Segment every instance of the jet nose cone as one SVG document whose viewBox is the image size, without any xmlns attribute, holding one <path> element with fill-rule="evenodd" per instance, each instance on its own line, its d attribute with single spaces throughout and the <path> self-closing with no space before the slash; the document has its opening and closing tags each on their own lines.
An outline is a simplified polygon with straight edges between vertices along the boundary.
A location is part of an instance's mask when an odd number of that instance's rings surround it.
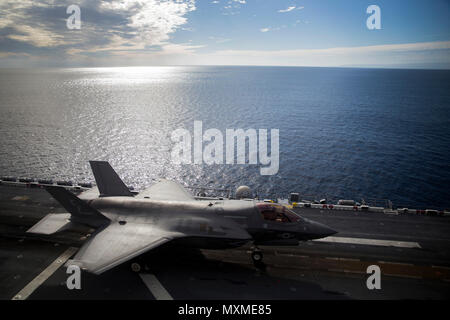
<svg viewBox="0 0 450 320">
<path fill-rule="evenodd" d="M 324 226 L 322 231 L 322 235 L 323 237 L 327 237 L 335 234 L 339 232 L 335 230 L 326 226 Z"/>
<path fill-rule="evenodd" d="M 313 227 L 313 232 L 315 236 L 317 239 L 322 238 L 324 238 L 333 235 L 337 233 L 337 231 L 323 224 L 316 222 L 314 222 L 312 223 Z"/>
</svg>

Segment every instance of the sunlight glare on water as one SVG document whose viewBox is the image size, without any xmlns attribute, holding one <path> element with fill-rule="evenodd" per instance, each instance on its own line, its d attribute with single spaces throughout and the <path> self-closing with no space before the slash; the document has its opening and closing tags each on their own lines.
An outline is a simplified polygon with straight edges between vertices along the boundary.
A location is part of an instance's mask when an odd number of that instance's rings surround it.
<svg viewBox="0 0 450 320">
<path fill-rule="evenodd" d="M 135 67 L 129 68 L 33 69 L 3 69 L 0 73 L 0 174 L 40 178 L 67 179 L 75 181 L 94 181 L 87 160 L 108 160 L 128 184 L 140 188 L 150 185 L 154 179 L 164 177 L 190 185 L 206 185 L 218 188 L 248 185 L 262 195 L 273 196 L 297 192 L 316 195 L 333 195 L 345 198 L 371 197 L 388 198 L 397 203 L 412 206 L 431 206 L 450 207 L 450 167 L 447 160 L 450 150 L 450 72 L 435 70 L 378 70 L 333 68 L 233 67 Z M 258 165 L 177 165 L 172 163 L 170 153 L 173 146 L 170 136 L 176 128 L 187 128 L 192 134 L 194 120 L 202 120 L 204 129 L 216 128 L 225 133 L 225 129 L 267 129 L 276 128 L 280 130 L 280 170 L 276 176 L 260 176 Z"/>
</svg>

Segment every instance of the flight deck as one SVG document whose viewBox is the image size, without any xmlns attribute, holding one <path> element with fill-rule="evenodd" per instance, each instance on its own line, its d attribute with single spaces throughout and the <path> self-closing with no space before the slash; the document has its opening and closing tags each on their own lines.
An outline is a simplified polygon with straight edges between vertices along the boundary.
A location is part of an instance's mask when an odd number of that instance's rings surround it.
<svg viewBox="0 0 450 320">
<path fill-rule="evenodd" d="M 450 295 L 450 218 L 446 216 L 434 216 L 410 214 L 387 214 L 383 212 L 369 212 L 349 210 L 331 210 L 327 207 L 321 208 L 294 207 L 293 210 L 302 216 L 326 224 L 339 232 L 331 237 L 284 247 L 262 246 L 264 257 L 263 263 L 255 266 L 250 256 L 250 244 L 236 249 L 218 250 L 200 250 L 181 248 L 169 243 L 144 255 L 145 267 L 139 274 L 132 271 L 128 262 L 98 276 L 82 271 L 81 290 L 69 290 L 65 284 L 68 277 L 64 263 L 73 255 L 93 231 L 87 228 L 47 236 L 25 233 L 28 229 L 49 213 L 56 213 L 66 211 L 43 189 L 0 185 L 0 299 L 156 299 L 160 300 L 177 299 L 420 299 L 448 299 Z M 381 289 L 369 290 L 365 284 L 369 275 L 366 271 L 369 265 L 378 265 L 381 270 Z"/>
</svg>

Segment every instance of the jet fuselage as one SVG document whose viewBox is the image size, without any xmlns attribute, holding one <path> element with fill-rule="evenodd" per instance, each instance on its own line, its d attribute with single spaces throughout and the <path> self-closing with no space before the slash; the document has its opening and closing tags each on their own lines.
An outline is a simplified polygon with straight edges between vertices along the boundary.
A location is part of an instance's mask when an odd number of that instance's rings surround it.
<svg viewBox="0 0 450 320">
<path fill-rule="evenodd" d="M 296 215 L 291 219 L 266 219 L 260 210 L 267 208 L 282 211 L 289 210 L 283 206 L 275 204 L 258 203 L 254 200 L 213 200 L 175 201 L 129 198 L 131 197 L 100 197 L 86 202 L 92 207 L 102 212 L 108 219 L 125 224 L 130 222 L 135 223 L 141 223 L 160 224 L 163 228 L 177 232 L 193 234 L 190 240 L 196 247 L 204 235 L 220 237 L 224 233 L 223 241 L 217 243 L 219 247 L 228 246 L 233 247 L 245 244 L 249 239 L 243 235 L 239 235 L 239 229 L 245 229 L 251 236 L 255 244 L 282 245 L 296 245 L 300 241 L 325 237 L 335 233 L 335 231 L 319 223 L 301 217 L 291 211 L 290 214 Z M 210 224 L 211 219 L 205 219 L 213 214 L 224 218 L 214 226 Z M 236 229 L 233 235 L 234 241 L 228 241 L 225 235 L 229 236 L 229 231 Z M 205 239 L 206 242 L 203 247 L 211 247 L 211 239 Z M 192 241 L 195 237 L 199 241 Z M 240 237 L 242 241 L 235 240 Z M 165 219 L 160 219 L 163 215 Z M 234 228 L 238 224 L 239 228 Z"/>
</svg>

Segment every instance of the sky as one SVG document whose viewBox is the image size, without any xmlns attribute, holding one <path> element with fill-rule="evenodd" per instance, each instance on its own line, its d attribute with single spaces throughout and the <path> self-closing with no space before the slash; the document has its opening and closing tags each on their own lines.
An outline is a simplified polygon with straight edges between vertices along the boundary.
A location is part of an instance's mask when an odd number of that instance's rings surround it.
<svg viewBox="0 0 450 320">
<path fill-rule="evenodd" d="M 256 65 L 289 66 L 415 68 L 450 69 L 450 0 L 228 0 L 12 0 L 0 0 L 0 67 L 89 67 L 175 65 Z M 374 12 L 367 13 L 367 8 L 374 4 L 380 8 L 380 29 L 368 29 L 366 22 Z M 67 21 L 74 11 L 66 12 L 69 5 L 77 5 L 80 9 L 80 29 L 68 29 Z"/>
</svg>

